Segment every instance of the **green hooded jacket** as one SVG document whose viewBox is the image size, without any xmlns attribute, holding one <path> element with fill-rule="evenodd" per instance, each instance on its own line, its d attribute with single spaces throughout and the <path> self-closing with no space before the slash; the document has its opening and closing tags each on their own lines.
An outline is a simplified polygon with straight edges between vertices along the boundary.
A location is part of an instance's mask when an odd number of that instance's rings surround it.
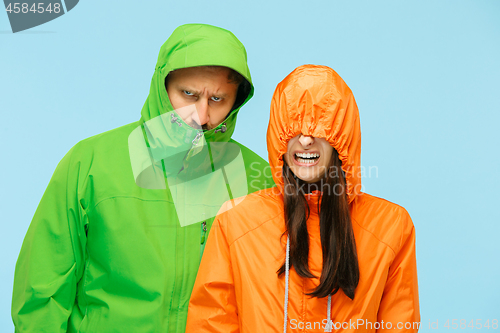
<svg viewBox="0 0 500 333">
<path fill-rule="evenodd" d="M 266 162 L 250 150 L 231 139 L 239 107 L 232 111 L 222 124 L 211 130 L 200 132 L 186 125 L 173 110 L 167 95 L 164 81 L 169 72 L 180 68 L 211 65 L 229 67 L 240 73 L 249 83 L 245 103 L 254 95 L 244 47 L 231 32 L 209 25 L 189 24 L 177 28 L 161 48 L 148 96 L 139 121 L 81 141 L 70 150 L 58 165 L 37 209 L 24 241 L 16 267 L 13 296 L 12 315 L 17 332 L 135 332 L 184 332 L 189 300 L 206 239 L 215 214 L 223 202 L 274 185 Z"/>
</svg>

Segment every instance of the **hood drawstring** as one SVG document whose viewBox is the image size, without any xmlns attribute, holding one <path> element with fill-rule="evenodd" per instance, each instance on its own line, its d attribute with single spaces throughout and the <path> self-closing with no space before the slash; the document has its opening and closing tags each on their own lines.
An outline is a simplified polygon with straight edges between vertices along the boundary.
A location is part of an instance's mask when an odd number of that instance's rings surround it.
<svg viewBox="0 0 500 333">
<path fill-rule="evenodd" d="M 289 257 L 290 249 L 289 240 L 289 236 L 287 236 L 286 252 L 285 271 L 285 289 L 284 312 L 284 324 L 283 333 L 287 333 L 287 325 L 288 305 L 289 283 Z M 325 326 L 324 332 L 332 332 L 331 310 L 331 295 L 332 294 L 328 295 L 327 316 L 327 323 Z"/>
<path fill-rule="evenodd" d="M 287 236 L 286 252 L 285 271 L 285 290 L 284 311 L 284 328 L 283 332 L 286 333 L 287 329 L 287 322 L 288 302 L 289 281 L 289 255 L 290 249 L 289 240 L 289 236 Z"/>
<path fill-rule="evenodd" d="M 222 123 L 221 127 L 215 130 L 214 132 L 216 133 L 220 131 L 221 133 L 225 133 L 227 129 L 225 121 L 224 123 Z"/>
<path fill-rule="evenodd" d="M 174 122 L 178 124 L 178 126 L 180 126 L 181 128 L 182 124 L 174 114 L 175 113 L 171 113 L 171 123 L 175 123 Z"/>
<path fill-rule="evenodd" d="M 195 146 L 197 145 L 203 135 L 203 131 L 199 131 L 196 135 L 192 141 L 192 145 Z"/>
<path fill-rule="evenodd" d="M 332 326 L 333 324 L 331 320 L 331 294 L 329 294 L 328 297 L 327 315 L 327 323 L 325 328 L 325 332 L 332 332 Z"/>
</svg>

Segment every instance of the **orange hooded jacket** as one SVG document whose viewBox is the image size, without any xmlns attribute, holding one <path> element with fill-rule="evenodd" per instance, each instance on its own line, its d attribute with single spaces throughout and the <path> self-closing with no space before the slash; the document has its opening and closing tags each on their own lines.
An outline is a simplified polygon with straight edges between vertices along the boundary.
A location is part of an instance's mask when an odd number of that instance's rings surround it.
<svg viewBox="0 0 500 333">
<path fill-rule="evenodd" d="M 411 220 L 405 209 L 393 203 L 361 192 L 360 152 L 361 144 L 359 114 L 352 92 L 336 72 L 325 66 L 304 65 L 296 69 L 277 86 L 271 105 L 271 114 L 267 136 L 269 160 L 277 187 L 261 191 L 247 196 L 234 207 L 234 202 L 227 202 L 212 227 L 190 301 L 186 332 L 237 332 L 260 333 L 285 332 L 302 332 L 328 332 L 328 317 L 333 323 L 333 332 L 417 332 L 420 322 L 415 251 L 415 231 Z M 287 149 L 288 140 L 300 134 L 326 139 L 338 152 L 346 177 L 352 224 L 357 249 L 360 277 L 353 301 L 340 290 L 331 297 L 330 306 L 327 298 L 313 298 L 305 294 L 318 286 L 322 268 L 322 252 L 317 204 L 319 199 L 318 194 L 305 195 L 311 211 L 307 224 L 309 236 L 309 269 L 317 278 L 301 278 L 291 267 L 287 286 L 285 275 L 278 277 L 277 271 L 286 259 L 286 242 L 283 198 L 282 157 Z"/>
</svg>

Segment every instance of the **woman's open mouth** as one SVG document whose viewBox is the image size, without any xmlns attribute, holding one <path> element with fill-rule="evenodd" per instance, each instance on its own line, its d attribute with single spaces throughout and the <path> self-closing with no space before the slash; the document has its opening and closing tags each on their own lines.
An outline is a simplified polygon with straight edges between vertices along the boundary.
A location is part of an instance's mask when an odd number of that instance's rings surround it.
<svg viewBox="0 0 500 333">
<path fill-rule="evenodd" d="M 294 154 L 294 163 L 300 166 L 312 166 L 316 165 L 319 161 L 321 155 L 317 152 L 298 152 Z"/>
</svg>

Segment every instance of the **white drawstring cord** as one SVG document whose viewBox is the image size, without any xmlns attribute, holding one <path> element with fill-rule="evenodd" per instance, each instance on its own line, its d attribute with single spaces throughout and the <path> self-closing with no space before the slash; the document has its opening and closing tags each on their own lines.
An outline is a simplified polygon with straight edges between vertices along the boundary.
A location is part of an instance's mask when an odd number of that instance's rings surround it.
<svg viewBox="0 0 500 333">
<path fill-rule="evenodd" d="M 325 332 L 332 332 L 332 326 L 333 324 L 331 320 L 331 295 L 332 294 L 328 295 L 328 299 L 327 314 L 327 324 L 325 328 Z"/>
<path fill-rule="evenodd" d="M 285 269 L 285 290 L 284 311 L 284 327 L 283 332 L 286 333 L 287 329 L 287 320 L 288 300 L 289 279 L 289 255 L 290 249 L 289 240 L 289 236 L 287 236 L 286 254 Z"/>
</svg>

